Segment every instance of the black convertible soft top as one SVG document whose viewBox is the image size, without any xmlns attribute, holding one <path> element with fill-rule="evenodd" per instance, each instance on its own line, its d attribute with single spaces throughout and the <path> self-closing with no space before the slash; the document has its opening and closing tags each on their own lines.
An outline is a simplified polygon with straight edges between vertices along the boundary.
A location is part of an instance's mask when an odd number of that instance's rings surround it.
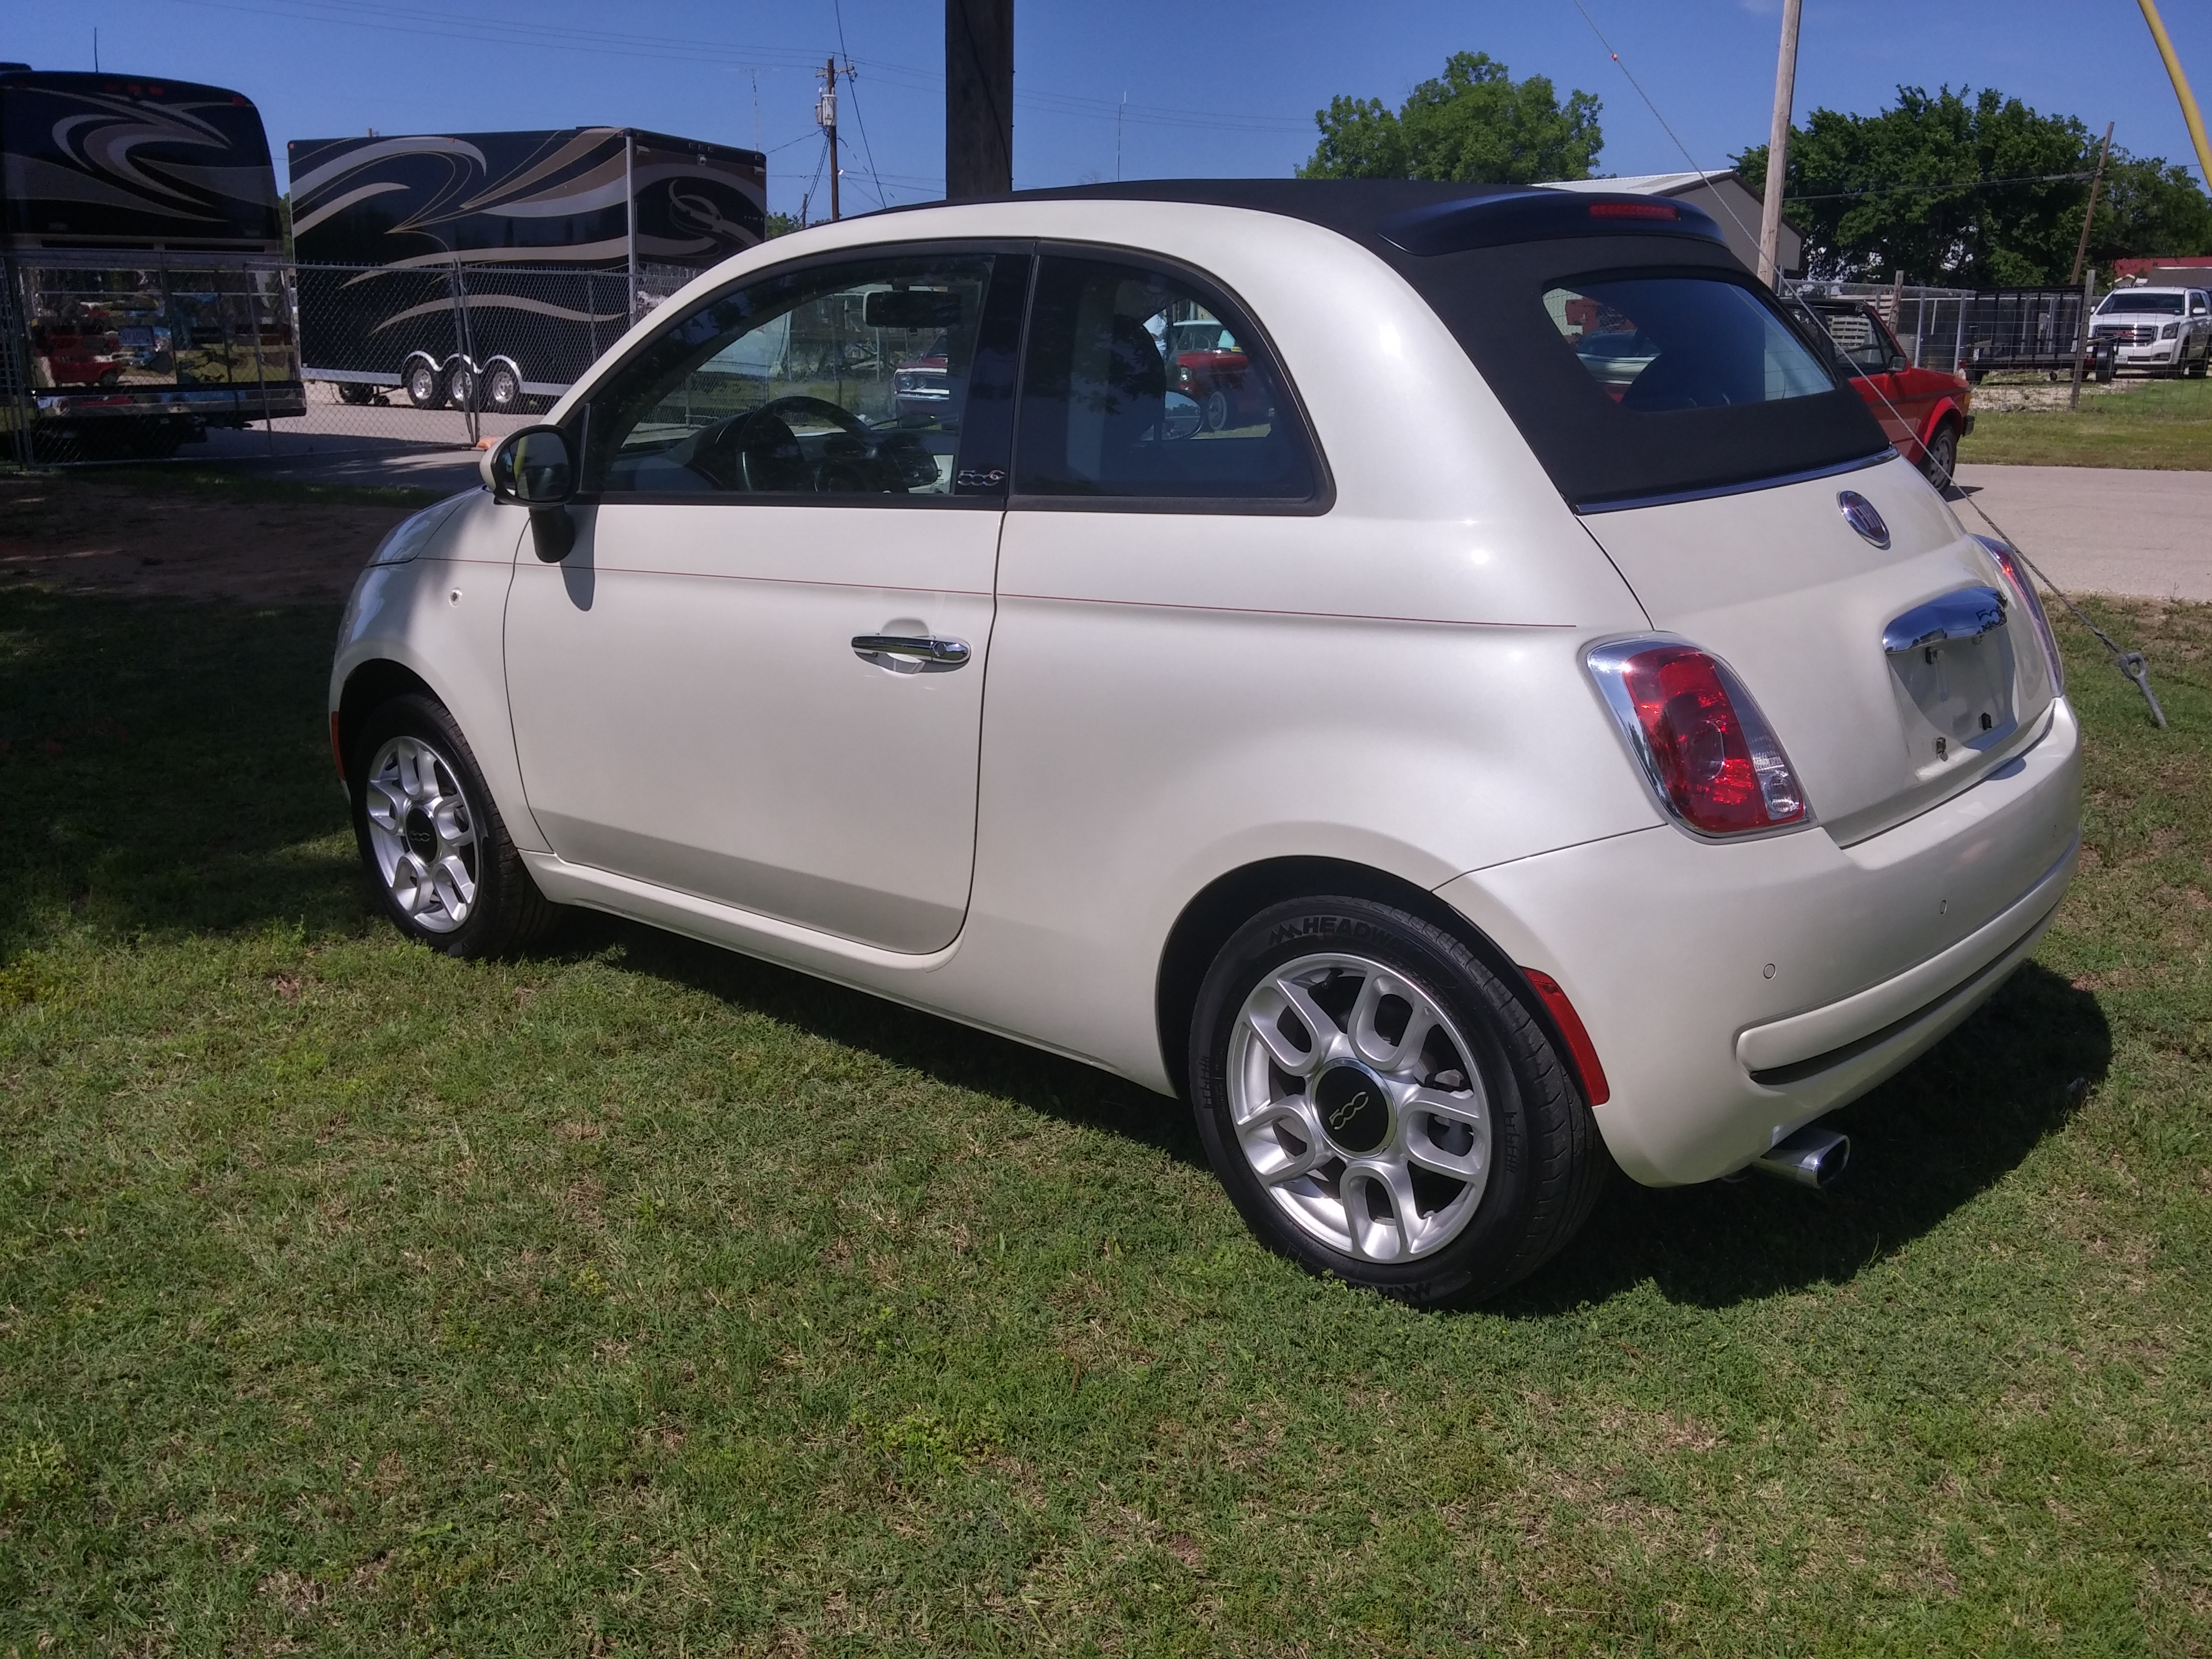
<svg viewBox="0 0 2212 1659">
<path fill-rule="evenodd" d="M 1568 503 L 1583 512 L 1715 493 L 1863 465 L 1887 455 L 1890 445 L 1855 390 L 1838 378 L 1827 392 L 1753 404 L 1650 411 L 1624 407 L 1586 371 L 1545 309 L 1545 289 L 1573 282 L 1676 275 L 1736 282 L 1788 319 L 1726 246 L 1717 224 L 1694 205 L 1633 194 L 1394 180 L 1192 179 L 1133 181 L 1019 192 L 987 199 L 1012 203 L 1081 200 L 1185 202 L 1269 212 L 1318 224 L 1367 248 L 1399 271 L 1435 311 L 1491 386 Z M 1832 361 L 1825 343 L 1808 342 L 1822 364 Z"/>
</svg>

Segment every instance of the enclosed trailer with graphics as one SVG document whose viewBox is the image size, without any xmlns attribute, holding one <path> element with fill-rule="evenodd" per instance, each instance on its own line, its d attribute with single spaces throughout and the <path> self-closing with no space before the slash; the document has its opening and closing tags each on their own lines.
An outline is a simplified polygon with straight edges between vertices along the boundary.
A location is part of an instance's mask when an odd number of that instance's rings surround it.
<svg viewBox="0 0 2212 1659">
<path fill-rule="evenodd" d="M 763 234 L 764 161 L 761 154 L 625 128 L 589 127 L 550 131 L 293 141 L 289 149 L 307 378 L 332 381 L 349 401 L 366 401 L 397 387 L 419 407 L 470 406 L 502 412 L 561 394 L 650 304 L 696 272 L 758 241 Z"/>
<path fill-rule="evenodd" d="M 247 98 L 227 89 L 157 77 L 35 71 L 0 64 L 0 241 L 6 257 L 7 418 L 10 430 L 46 459 L 168 453 L 215 426 L 237 426 L 305 412 L 280 209 L 263 122 Z"/>
</svg>

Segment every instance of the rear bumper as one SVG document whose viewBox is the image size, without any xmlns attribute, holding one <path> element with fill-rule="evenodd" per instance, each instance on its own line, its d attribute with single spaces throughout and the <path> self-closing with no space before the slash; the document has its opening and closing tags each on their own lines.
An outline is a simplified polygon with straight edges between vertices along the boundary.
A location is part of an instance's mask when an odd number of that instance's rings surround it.
<svg viewBox="0 0 2212 1659">
<path fill-rule="evenodd" d="M 2041 936 L 2069 881 L 2079 850 L 2079 727 L 2061 700 L 2039 741 L 1962 794 L 1883 834 L 1843 848 L 1820 830 L 1729 846 L 1708 844 L 1662 827 L 1474 872 L 1438 890 L 1517 961 L 1556 977 L 1585 1023 L 1611 1084 L 1612 1098 L 1595 1114 L 1613 1157 L 1647 1185 L 1702 1182 L 1737 1169 L 1797 1127 L 1865 1092 L 1939 1041 L 1993 993 Z"/>
</svg>

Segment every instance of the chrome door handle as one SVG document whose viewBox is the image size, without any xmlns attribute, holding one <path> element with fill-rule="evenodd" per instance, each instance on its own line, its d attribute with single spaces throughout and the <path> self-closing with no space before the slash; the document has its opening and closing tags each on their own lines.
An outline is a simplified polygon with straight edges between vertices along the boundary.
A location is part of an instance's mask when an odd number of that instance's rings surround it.
<svg viewBox="0 0 2212 1659">
<path fill-rule="evenodd" d="M 898 672 L 945 672 L 962 667 L 970 660 L 971 648 L 966 641 L 948 637 L 882 635 L 854 635 L 850 644 L 856 656 L 878 666 Z"/>
</svg>

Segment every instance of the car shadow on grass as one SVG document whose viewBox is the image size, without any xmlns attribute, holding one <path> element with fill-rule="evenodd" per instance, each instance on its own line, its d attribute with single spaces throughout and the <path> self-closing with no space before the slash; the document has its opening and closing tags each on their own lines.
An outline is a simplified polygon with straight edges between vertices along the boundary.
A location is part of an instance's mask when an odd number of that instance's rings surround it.
<svg viewBox="0 0 2212 1659">
<path fill-rule="evenodd" d="M 1852 1165 L 1836 1188 L 1820 1193 L 1760 1176 L 1673 1189 L 1649 1189 L 1616 1175 L 1584 1231 L 1560 1257 L 1488 1310 L 1546 1317 L 1602 1301 L 1650 1280 L 1673 1301 L 1715 1307 L 1850 1278 L 1922 1235 L 2011 1171 L 2067 1119 L 2111 1065 L 2112 1036 L 2095 998 L 2047 969 L 2029 963 L 1960 1030 L 1899 1076 L 1827 1121 L 1853 1137 Z M 750 958 L 609 918 L 590 915 L 568 924 L 560 943 L 580 952 L 619 946 L 624 968 L 677 982 L 955 1085 L 1152 1146 L 1194 1166 L 1205 1162 L 1188 1107 L 1085 1065 Z"/>
<path fill-rule="evenodd" d="M 1188 1106 L 1093 1066 L 765 962 L 596 913 L 579 913 L 565 921 L 551 945 L 561 952 L 592 953 L 618 947 L 623 969 L 656 976 L 770 1017 L 828 1041 L 860 1049 L 952 1086 L 1011 1101 L 1043 1115 L 1124 1137 L 1200 1168 L 1206 1162 Z"/>
<path fill-rule="evenodd" d="M 1672 1301 L 1714 1308 L 1814 1285 L 1844 1282 L 1927 1232 L 2008 1174 L 2069 1118 L 2112 1063 L 2112 1034 L 2095 998 L 2039 963 L 2028 963 L 1960 1030 L 1896 1078 L 1824 1121 L 1852 1138 L 1850 1167 L 1834 1187 L 1821 1193 L 1762 1176 L 1670 1189 L 1647 1188 L 1617 1176 L 1583 1233 L 1540 1274 L 1492 1306 L 1494 1311 L 1550 1316 L 1650 1282 Z"/>
</svg>

